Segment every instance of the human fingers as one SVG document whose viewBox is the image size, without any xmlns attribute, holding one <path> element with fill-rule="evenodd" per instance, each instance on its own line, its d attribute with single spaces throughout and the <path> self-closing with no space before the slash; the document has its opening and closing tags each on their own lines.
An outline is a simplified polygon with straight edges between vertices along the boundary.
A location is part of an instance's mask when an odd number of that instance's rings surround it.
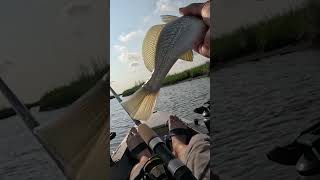
<svg viewBox="0 0 320 180">
<path fill-rule="evenodd" d="M 193 50 L 206 57 L 210 58 L 210 35 L 211 37 L 210 32 L 210 28 L 209 28 L 206 33 L 204 37 L 205 38 L 201 38 L 200 41 L 196 42 L 193 47 Z"/>
<path fill-rule="evenodd" d="M 200 16 L 201 16 L 201 12 L 204 5 L 203 3 L 193 3 L 185 7 L 179 9 L 180 14 L 185 15 Z"/>
<path fill-rule="evenodd" d="M 203 20 L 206 24 L 206 25 L 210 27 L 210 1 L 208 1 L 205 3 L 204 4 L 201 11 L 201 15 L 203 19 Z"/>
<path fill-rule="evenodd" d="M 199 41 L 196 41 L 193 45 L 192 49 L 198 53 L 208 58 L 210 58 L 210 28 L 202 34 L 204 35 L 197 40 Z"/>
</svg>

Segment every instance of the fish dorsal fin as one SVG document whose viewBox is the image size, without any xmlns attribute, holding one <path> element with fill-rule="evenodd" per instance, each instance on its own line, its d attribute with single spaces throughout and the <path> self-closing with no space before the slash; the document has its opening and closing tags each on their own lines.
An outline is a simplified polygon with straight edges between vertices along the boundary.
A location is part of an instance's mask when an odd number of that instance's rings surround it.
<svg viewBox="0 0 320 180">
<path fill-rule="evenodd" d="M 192 50 L 189 50 L 183 54 L 179 57 L 179 59 L 192 62 L 193 60 L 193 54 Z"/>
<path fill-rule="evenodd" d="M 168 23 L 177 19 L 178 17 L 179 19 L 179 17 L 171 15 L 161 15 L 161 17 L 160 15 L 161 19 L 164 23 Z"/>
<path fill-rule="evenodd" d="M 144 39 L 143 44 L 142 50 L 142 54 L 146 68 L 151 72 L 154 70 L 155 64 L 156 47 L 159 39 L 160 33 L 164 27 L 165 25 L 166 24 L 162 24 L 160 25 L 156 25 L 151 27 L 148 31 Z"/>
</svg>

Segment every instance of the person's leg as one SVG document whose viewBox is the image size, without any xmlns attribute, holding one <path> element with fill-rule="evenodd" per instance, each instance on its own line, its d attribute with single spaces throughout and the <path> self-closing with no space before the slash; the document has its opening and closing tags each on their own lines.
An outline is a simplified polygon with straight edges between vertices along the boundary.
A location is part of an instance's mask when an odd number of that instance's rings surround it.
<svg viewBox="0 0 320 180">
<path fill-rule="evenodd" d="M 127 139 L 127 145 L 128 149 L 134 156 L 139 162 L 135 165 L 131 171 L 130 176 L 130 180 L 132 180 L 136 178 L 139 174 L 141 170 L 144 165 L 152 155 L 151 154 L 147 147 L 147 146 L 142 139 L 135 128 L 133 126 L 129 132 Z"/>
<path fill-rule="evenodd" d="M 181 160 L 192 172 L 195 177 L 200 180 L 210 180 L 210 141 L 209 136 L 203 134 L 199 134 L 195 135 L 191 138 L 189 142 L 187 142 L 188 137 L 188 133 L 185 135 L 176 135 L 172 136 L 172 146 L 173 152 L 177 158 Z M 188 128 L 186 124 L 181 121 L 178 117 L 174 116 L 170 116 L 169 123 L 169 131 L 176 129 L 182 129 L 187 131 Z M 215 177 L 211 179 L 216 179 Z"/>
<path fill-rule="evenodd" d="M 172 149 L 173 153 L 177 158 L 181 160 L 184 157 L 186 148 L 187 146 L 187 136 L 185 135 L 176 135 L 171 137 L 172 141 Z M 169 127 L 169 131 L 171 131 L 174 129 L 183 129 L 187 130 L 187 126 L 176 116 L 170 116 L 170 118 L 168 122 Z"/>
</svg>

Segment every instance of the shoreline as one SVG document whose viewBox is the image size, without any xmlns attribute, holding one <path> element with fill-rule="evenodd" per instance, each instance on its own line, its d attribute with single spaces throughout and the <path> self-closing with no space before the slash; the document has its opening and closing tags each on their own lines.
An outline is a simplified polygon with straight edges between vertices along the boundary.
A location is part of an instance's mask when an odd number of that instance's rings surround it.
<svg viewBox="0 0 320 180">
<path fill-rule="evenodd" d="M 191 78 L 193 77 L 180 81 L 177 82 L 177 83 L 165 85 L 164 86 L 160 86 L 162 87 L 160 88 L 167 87 L 173 86 L 178 84 L 183 83 L 190 81 L 196 80 L 204 78 L 210 78 L 210 76 L 208 75 L 204 75 L 195 77 Z M 110 95 L 110 100 L 113 99 L 115 98 L 112 96 L 113 97 L 112 99 Z M 132 96 L 130 95 L 128 96 L 123 96 L 126 97 Z"/>
<path fill-rule="evenodd" d="M 189 81 L 191 81 L 203 78 L 207 77 L 210 78 L 210 76 L 208 75 L 201 75 L 203 76 L 191 77 L 190 78 L 180 81 L 176 82 L 178 83 L 161 86 L 163 87 L 161 88 L 166 87 L 167 87 L 175 85 Z"/>
<path fill-rule="evenodd" d="M 181 72 L 169 75 L 167 75 L 165 79 L 163 81 L 161 87 L 165 87 L 165 86 L 177 84 L 177 83 L 191 79 L 201 76 L 208 76 L 210 72 L 210 61 L 201 65 L 185 70 Z M 123 92 L 123 97 L 129 96 L 135 93 L 145 82 L 140 83 L 124 91 Z"/>
</svg>

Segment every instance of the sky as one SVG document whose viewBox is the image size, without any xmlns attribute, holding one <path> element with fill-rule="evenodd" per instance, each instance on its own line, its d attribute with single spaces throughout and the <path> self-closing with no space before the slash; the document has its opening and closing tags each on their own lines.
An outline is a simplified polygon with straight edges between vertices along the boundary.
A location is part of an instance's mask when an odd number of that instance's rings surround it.
<svg viewBox="0 0 320 180">
<path fill-rule="evenodd" d="M 186 6 L 194 2 L 205 2 L 198 0 L 134 0 L 136 1 L 128 0 L 111 0 L 110 7 L 110 52 L 110 78 L 112 87 L 119 93 L 120 93 L 124 90 L 133 86 L 137 83 L 142 81 L 146 81 L 151 75 L 144 65 L 142 57 L 142 51 L 141 51 L 143 39 L 148 29 L 154 25 L 163 24 L 160 19 L 160 15 L 172 15 L 181 16 L 178 11 L 179 8 Z M 204 63 L 209 60 L 199 55 L 195 55 L 194 62 L 187 62 L 179 60 L 177 62 L 169 73 L 170 74 L 182 71 L 199 65 Z"/>
</svg>

